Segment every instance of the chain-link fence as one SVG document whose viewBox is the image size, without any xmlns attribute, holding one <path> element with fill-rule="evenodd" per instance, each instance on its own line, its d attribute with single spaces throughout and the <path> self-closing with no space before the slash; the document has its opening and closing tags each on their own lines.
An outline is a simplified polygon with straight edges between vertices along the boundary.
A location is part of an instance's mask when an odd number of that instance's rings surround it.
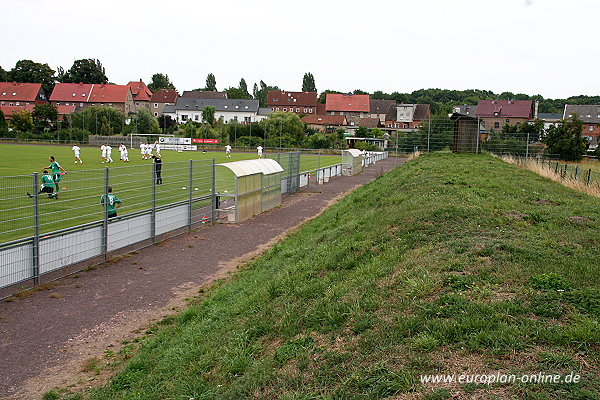
<svg viewBox="0 0 600 400">
<path fill-rule="evenodd" d="M 518 156 L 528 156 L 542 154 L 545 148 L 542 142 L 543 131 L 534 132 L 529 129 L 521 129 L 517 126 L 503 125 L 487 122 L 479 118 L 455 116 L 451 118 L 445 117 L 433 117 L 423 122 L 420 128 L 413 130 L 400 130 L 389 137 L 386 150 L 393 153 L 404 154 L 419 152 L 451 151 L 459 153 L 478 153 L 482 151 L 498 154 L 508 154 Z M 523 121 L 521 125 L 527 123 Z"/>
<path fill-rule="evenodd" d="M 91 259 L 105 260 L 109 253 L 120 249 L 141 247 L 182 231 L 189 230 L 196 224 L 213 220 L 215 205 L 214 189 L 215 185 L 214 160 L 166 163 L 159 169 L 155 165 L 131 166 L 72 172 L 65 175 L 57 182 L 49 181 L 41 175 L 0 177 L 0 223 L 3 228 L 0 234 L 0 288 L 31 279 L 36 283 L 43 274 Z"/>
</svg>

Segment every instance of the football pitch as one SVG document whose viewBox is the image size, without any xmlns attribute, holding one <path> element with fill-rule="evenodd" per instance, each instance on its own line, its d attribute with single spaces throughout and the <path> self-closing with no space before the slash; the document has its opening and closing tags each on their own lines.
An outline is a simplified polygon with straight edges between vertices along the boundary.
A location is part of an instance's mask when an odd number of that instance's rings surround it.
<svg viewBox="0 0 600 400">
<path fill-rule="evenodd" d="M 108 167 L 108 182 L 114 193 L 123 203 L 118 211 L 120 215 L 151 209 L 154 175 L 152 160 L 142 160 L 138 149 L 129 150 L 129 164 L 119 160 L 120 153 L 115 148 L 112 153 L 113 163 L 102 165 L 100 148 L 81 147 L 81 158 L 84 164 L 74 164 L 74 156 L 70 146 L 30 145 L 0 144 L 0 225 L 0 244 L 32 236 L 34 232 L 34 200 L 26 194 L 34 192 L 32 173 L 38 172 L 38 183 L 41 183 L 42 169 L 50 165 L 49 156 L 53 156 L 67 172 L 60 182 L 59 199 L 50 199 L 44 194 L 39 195 L 38 223 L 40 235 L 103 219 L 104 210 L 99 198 L 104 192 L 106 176 L 105 168 Z M 228 159 L 224 152 L 200 151 L 179 152 L 162 150 L 162 171 L 163 184 L 156 185 L 156 207 L 187 200 L 191 197 L 200 198 L 210 195 L 212 186 L 212 159 L 215 164 L 257 158 L 256 153 L 234 152 Z M 301 154 L 300 172 L 341 163 L 341 156 Z M 228 168 L 215 167 L 215 185 L 217 193 L 232 193 L 234 189 L 234 177 Z M 266 153 L 266 158 L 275 158 L 272 153 Z M 282 162 L 282 168 L 287 169 L 287 163 Z M 199 202 L 198 208 L 207 204 Z"/>
</svg>

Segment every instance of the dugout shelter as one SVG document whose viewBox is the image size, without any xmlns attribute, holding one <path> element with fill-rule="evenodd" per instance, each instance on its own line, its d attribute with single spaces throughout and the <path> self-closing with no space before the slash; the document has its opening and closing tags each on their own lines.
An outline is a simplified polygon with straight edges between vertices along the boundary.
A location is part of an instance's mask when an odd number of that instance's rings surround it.
<svg viewBox="0 0 600 400">
<path fill-rule="evenodd" d="M 277 161 L 270 159 L 259 159 L 257 160 L 246 160 L 219 164 L 215 166 L 229 169 L 234 175 L 234 188 L 232 193 L 219 192 L 219 206 L 217 210 L 220 216 L 227 215 L 227 222 L 234 223 L 240 222 L 273 208 L 281 204 L 281 187 L 282 175 L 284 170 Z"/>
<path fill-rule="evenodd" d="M 359 174 L 363 171 L 363 161 L 364 157 L 362 151 L 355 149 L 351 149 L 347 150 L 342 150 L 342 175 L 347 176 L 351 176 Z"/>
</svg>

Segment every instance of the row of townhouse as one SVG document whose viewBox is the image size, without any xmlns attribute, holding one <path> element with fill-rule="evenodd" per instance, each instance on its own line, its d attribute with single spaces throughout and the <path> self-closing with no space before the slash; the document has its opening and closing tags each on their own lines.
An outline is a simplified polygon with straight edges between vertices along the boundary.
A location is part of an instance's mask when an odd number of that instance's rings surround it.
<svg viewBox="0 0 600 400">
<path fill-rule="evenodd" d="M 595 149 L 598 145 L 600 134 L 600 105 L 573 105 L 569 104 L 565 105 L 563 113 L 556 114 L 546 113 L 538 113 L 538 104 L 530 100 L 480 100 L 477 105 L 467 105 L 455 106 L 452 111 L 456 114 L 469 116 L 480 119 L 481 129 L 488 131 L 493 129 L 500 130 L 505 125 L 515 126 L 537 119 L 543 120 L 546 130 L 549 126 L 558 124 L 562 120 L 569 119 L 576 115 L 583 123 L 583 130 L 582 135 L 586 137 L 589 143 L 589 149 Z"/>
<path fill-rule="evenodd" d="M 115 107 L 127 115 L 135 114 L 144 107 L 158 117 L 165 104 L 173 104 L 178 96 L 177 92 L 173 90 L 162 90 L 152 93 L 142 80 L 130 82 L 126 85 L 70 83 L 57 83 L 49 97 L 45 93 L 41 84 L 37 83 L 0 82 L 0 107 L 7 118 L 11 118 L 13 112 L 23 109 L 31 111 L 36 104 L 49 103 L 57 106 L 60 115 L 67 115 L 76 110 L 95 105 L 103 105 Z"/>
<path fill-rule="evenodd" d="M 431 112 L 429 104 L 399 104 L 392 100 L 370 99 L 370 95 L 352 94 L 327 94 L 325 104 L 317 103 L 317 92 L 303 92 L 269 91 L 267 99 L 267 108 L 275 112 L 290 112 L 303 115 L 303 121 L 313 129 L 324 131 L 331 131 L 341 127 L 357 128 L 361 126 L 369 128 L 381 128 L 385 130 L 412 130 L 417 129 L 422 125 L 423 121 L 429 118 Z"/>
</svg>

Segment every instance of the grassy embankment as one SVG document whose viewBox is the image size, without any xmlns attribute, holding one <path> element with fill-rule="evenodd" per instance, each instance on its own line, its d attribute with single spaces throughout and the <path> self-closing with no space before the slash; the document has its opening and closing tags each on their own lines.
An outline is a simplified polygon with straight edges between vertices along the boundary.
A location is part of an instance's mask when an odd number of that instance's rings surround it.
<svg viewBox="0 0 600 400">
<path fill-rule="evenodd" d="M 595 399 L 600 388 L 600 242 L 599 237 L 600 201 L 485 155 L 432 154 L 415 160 L 356 191 L 242 269 L 232 279 L 202 293 L 190 308 L 178 316 L 166 318 L 142 338 L 139 351 L 108 384 L 82 397 L 94 399 L 238 399 L 242 398 L 325 399 L 377 399 L 386 397 L 443 399 L 452 397 L 486 396 L 490 398 L 569 399 Z M 578 384 L 421 384 L 421 374 L 530 374 L 539 372 L 557 374 L 578 373 L 582 376 Z M 102 362 L 112 363 L 132 353 L 128 349 Z"/>
</svg>

